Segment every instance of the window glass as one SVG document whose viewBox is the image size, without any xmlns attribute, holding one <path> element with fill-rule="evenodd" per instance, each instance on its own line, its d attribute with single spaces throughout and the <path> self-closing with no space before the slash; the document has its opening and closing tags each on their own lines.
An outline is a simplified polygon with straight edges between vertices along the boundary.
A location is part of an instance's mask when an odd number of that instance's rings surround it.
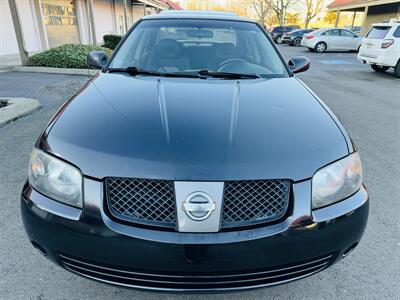
<svg viewBox="0 0 400 300">
<path fill-rule="evenodd" d="M 208 20 L 172 20 L 167 19 L 163 20 L 142 20 L 129 35 L 117 52 L 110 64 L 110 68 L 136 67 L 147 70 L 167 73 L 176 72 L 187 72 L 205 69 L 213 71 L 254 74 L 258 74 L 264 77 L 287 77 L 288 73 L 281 59 L 273 46 L 262 30 L 255 23 L 247 22 Z"/>
<path fill-rule="evenodd" d="M 399 38 L 400 38 L 400 26 L 398 26 L 393 35 L 394 37 Z"/>
<path fill-rule="evenodd" d="M 338 36 L 340 35 L 339 30 L 335 29 L 331 29 L 333 30 L 329 30 L 323 33 L 322 35 L 329 36 Z"/>
<path fill-rule="evenodd" d="M 356 35 L 351 32 L 347 30 L 341 30 L 341 35 L 347 37 L 356 37 Z"/>
<path fill-rule="evenodd" d="M 275 32 L 283 32 L 284 28 L 283 30 L 283 27 L 275 27 L 275 29 L 274 27 L 272 31 Z"/>
<path fill-rule="evenodd" d="M 374 26 L 369 32 L 366 37 L 370 39 L 384 39 L 391 28 L 391 26 Z"/>
</svg>

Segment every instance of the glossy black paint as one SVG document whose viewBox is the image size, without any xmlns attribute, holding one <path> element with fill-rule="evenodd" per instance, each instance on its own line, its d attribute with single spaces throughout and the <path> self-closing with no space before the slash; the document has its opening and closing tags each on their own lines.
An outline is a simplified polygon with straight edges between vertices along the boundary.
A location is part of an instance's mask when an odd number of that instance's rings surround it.
<svg viewBox="0 0 400 300">
<path fill-rule="evenodd" d="M 79 167 L 84 175 L 99 178 L 110 176 L 183 180 L 215 180 L 285 178 L 295 180 L 310 178 L 317 169 L 348 154 L 348 146 L 344 134 L 318 100 L 294 77 L 250 80 L 208 80 L 179 78 L 133 77 L 126 74 L 113 74 L 101 73 L 64 108 L 62 113 L 50 127 L 41 144 L 50 152 Z"/>
<path fill-rule="evenodd" d="M 304 36 L 302 35 L 315 31 L 313 30 L 318 30 L 315 28 L 311 29 L 299 29 L 283 34 L 282 39 L 282 41 L 291 45 L 294 45 L 294 40 L 296 39 L 300 39 Z"/>
<path fill-rule="evenodd" d="M 37 193 L 26 184 L 21 200 L 21 211 L 24 225 L 30 240 L 38 244 L 47 253 L 47 257 L 56 263 L 60 264 L 58 253 L 108 265 L 154 273 L 174 273 L 178 275 L 193 274 L 211 274 L 215 272 L 222 274 L 233 272 L 249 272 L 265 268 L 294 263 L 323 255 L 334 254 L 334 262 L 338 261 L 349 247 L 360 241 L 367 222 L 369 205 L 368 198 L 362 206 L 347 214 L 327 221 L 317 222 L 307 219 L 301 220 L 284 232 L 263 238 L 251 238 L 254 234 L 252 230 L 246 231 L 247 241 L 238 242 L 234 235 L 229 240 L 221 238 L 225 243 L 206 244 L 205 234 L 192 234 L 191 243 L 184 243 L 177 238 L 176 242 L 163 242 L 152 239 L 153 233 L 150 229 L 146 238 L 132 237 L 120 234 L 107 227 L 95 207 L 87 206 L 78 221 L 66 219 L 44 211 L 34 205 L 28 198 L 36 198 L 31 193 Z M 156 231 L 157 236 L 161 237 L 172 233 Z M 187 234 L 181 234 L 184 241 Z M 227 235 L 230 233 L 218 233 L 218 235 Z M 262 230 L 268 231 L 268 226 Z M 131 232 L 136 232 L 134 227 Z"/>
<path fill-rule="evenodd" d="M 315 215 L 310 202 L 311 178 L 318 169 L 349 154 L 355 150 L 349 137 L 335 116 L 293 73 L 303 71 L 310 66 L 305 58 L 294 58 L 287 68 L 289 76 L 282 78 L 239 80 L 165 78 L 101 72 L 89 81 L 82 90 L 60 108 L 40 137 L 36 146 L 78 167 L 85 177 L 84 181 L 90 181 L 99 188 L 91 190 L 84 184 L 85 204 L 82 211 L 51 200 L 25 184 L 21 199 L 22 218 L 29 238 L 56 263 L 60 265 L 59 252 L 91 261 L 149 272 L 186 274 L 244 272 L 294 263 L 332 253 L 337 262 L 348 248 L 359 242 L 366 225 L 368 214 L 368 195 L 363 188 L 358 193 L 324 211 L 319 220 Z M 151 230 L 109 221 L 103 209 L 102 181 L 107 176 L 180 180 L 212 181 L 286 178 L 305 186 L 305 194 L 293 200 L 296 212 L 281 223 L 258 228 L 208 234 L 194 234 Z M 100 54 L 88 57 L 88 63 L 95 67 L 103 66 Z M 352 197 L 358 197 L 362 202 L 353 207 Z M 146 18 L 168 18 L 161 15 Z M 40 203 L 47 203 L 47 207 L 40 207 Z"/>
<path fill-rule="evenodd" d="M 87 65 L 92 68 L 97 69 L 101 69 L 107 62 L 107 58 L 106 54 L 102 51 L 92 51 L 88 53 L 87 58 Z"/>
<path fill-rule="evenodd" d="M 307 71 L 310 67 L 310 62 L 308 58 L 303 56 L 298 56 L 291 58 L 288 63 L 289 67 L 292 71 L 294 73 L 299 73 Z"/>
</svg>

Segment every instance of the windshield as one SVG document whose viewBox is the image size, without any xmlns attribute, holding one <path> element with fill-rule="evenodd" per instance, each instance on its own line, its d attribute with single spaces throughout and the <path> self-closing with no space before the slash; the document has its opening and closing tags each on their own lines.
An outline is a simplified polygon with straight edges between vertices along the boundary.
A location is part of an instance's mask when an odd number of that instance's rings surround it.
<svg viewBox="0 0 400 300">
<path fill-rule="evenodd" d="M 109 66 L 111 68 L 120 68 L 135 67 L 142 70 L 164 73 L 189 72 L 197 70 L 206 70 L 218 72 L 227 72 L 245 74 L 257 74 L 263 77 L 287 77 L 288 75 L 283 63 L 273 46 L 263 32 L 255 23 L 243 22 L 211 20 L 171 20 L 145 20 L 140 22 L 126 39 L 114 57 Z"/>
</svg>

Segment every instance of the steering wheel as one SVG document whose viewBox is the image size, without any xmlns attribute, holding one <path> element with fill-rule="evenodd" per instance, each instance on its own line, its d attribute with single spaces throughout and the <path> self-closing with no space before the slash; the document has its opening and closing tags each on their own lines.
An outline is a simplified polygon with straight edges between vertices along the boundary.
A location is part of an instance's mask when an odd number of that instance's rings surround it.
<svg viewBox="0 0 400 300">
<path fill-rule="evenodd" d="M 223 61 L 219 64 L 217 70 L 219 71 L 228 65 L 236 63 L 250 63 L 247 60 L 238 58 L 232 58 Z"/>
</svg>

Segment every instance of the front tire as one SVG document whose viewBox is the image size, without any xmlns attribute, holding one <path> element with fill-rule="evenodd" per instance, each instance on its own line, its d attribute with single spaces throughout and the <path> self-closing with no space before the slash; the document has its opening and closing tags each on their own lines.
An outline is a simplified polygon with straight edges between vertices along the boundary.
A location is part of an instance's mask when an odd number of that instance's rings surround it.
<svg viewBox="0 0 400 300">
<path fill-rule="evenodd" d="M 276 43 L 278 44 L 282 44 L 282 37 L 280 36 L 276 38 Z"/>
<path fill-rule="evenodd" d="M 324 42 L 320 42 L 318 43 L 317 43 L 314 49 L 317 53 L 323 53 L 325 52 L 327 48 L 327 44 Z"/>
<path fill-rule="evenodd" d="M 394 74 L 395 72 L 396 77 L 400 78 L 400 59 L 394 69 Z"/>
<path fill-rule="evenodd" d="M 387 71 L 389 68 L 390 67 L 376 65 L 372 64 L 371 67 L 373 70 L 379 73 L 383 73 Z"/>
</svg>

